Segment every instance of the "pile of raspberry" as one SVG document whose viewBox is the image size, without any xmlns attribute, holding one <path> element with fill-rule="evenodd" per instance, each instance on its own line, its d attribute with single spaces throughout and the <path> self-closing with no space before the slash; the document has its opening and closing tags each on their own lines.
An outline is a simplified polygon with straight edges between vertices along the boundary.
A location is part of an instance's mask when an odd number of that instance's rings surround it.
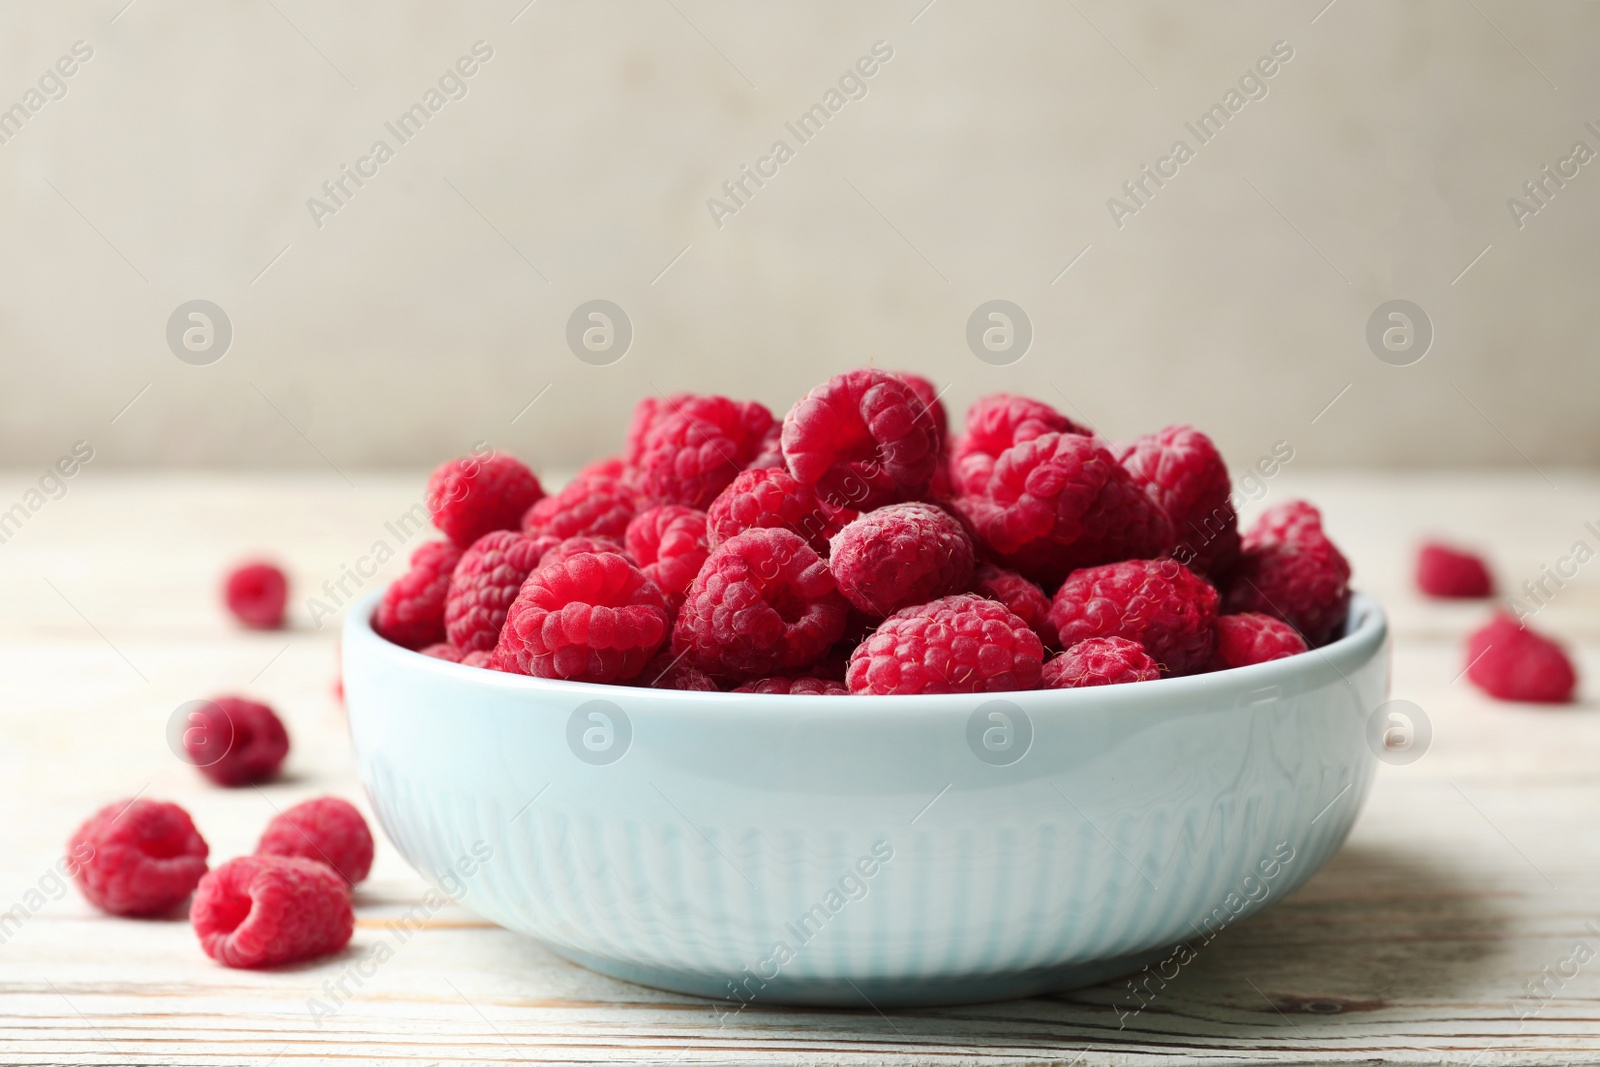
<svg viewBox="0 0 1600 1067">
<path fill-rule="evenodd" d="M 1323 646 L 1344 632 L 1351 570 L 1311 505 L 1293 501 L 1271 508 L 1241 537 L 1227 467 L 1212 441 L 1192 426 L 1175 426 L 1125 442 L 1108 441 L 1042 402 L 1008 394 L 989 395 L 970 406 L 963 434 L 952 434 L 934 385 L 917 375 L 862 368 L 832 377 L 801 398 L 780 420 L 760 403 L 689 394 L 646 398 L 638 404 L 621 454 L 596 461 L 551 496 L 525 464 L 501 453 L 452 459 L 433 472 L 425 499 L 444 539 L 423 545 L 380 602 L 373 625 L 392 642 L 453 663 L 537 677 L 646 687 L 807 695 L 973 693 L 1115 684 L 1246 666 Z"/>
</svg>

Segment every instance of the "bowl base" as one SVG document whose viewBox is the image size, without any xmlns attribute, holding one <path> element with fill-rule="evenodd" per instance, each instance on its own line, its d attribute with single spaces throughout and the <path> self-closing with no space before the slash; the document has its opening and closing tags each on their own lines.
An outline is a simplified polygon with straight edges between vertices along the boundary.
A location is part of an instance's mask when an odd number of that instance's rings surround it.
<svg viewBox="0 0 1600 1067">
<path fill-rule="evenodd" d="M 1136 971 L 1171 954 L 1169 946 L 1130 955 L 1063 966 L 1021 971 L 914 979 L 864 978 L 785 978 L 782 974 L 766 982 L 749 974 L 725 975 L 651 967 L 540 942 L 545 948 L 567 960 L 607 976 L 658 989 L 717 1000 L 729 1005 L 734 1012 L 745 1006 L 786 1005 L 864 1009 L 968 1004 L 1026 998 L 1096 985 Z"/>
</svg>

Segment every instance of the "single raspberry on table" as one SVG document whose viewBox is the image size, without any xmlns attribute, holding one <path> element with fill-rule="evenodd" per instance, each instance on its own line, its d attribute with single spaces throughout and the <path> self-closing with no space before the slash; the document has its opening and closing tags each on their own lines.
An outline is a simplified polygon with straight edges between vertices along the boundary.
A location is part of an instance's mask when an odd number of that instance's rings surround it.
<svg viewBox="0 0 1600 1067">
<path fill-rule="evenodd" d="M 443 616 L 448 643 L 461 653 L 494 649 L 507 610 L 527 576 L 543 560 L 544 543 L 511 530 L 497 530 L 483 535 L 463 553 L 453 569 L 446 596 Z"/>
<path fill-rule="evenodd" d="M 288 581 L 283 571 L 276 565 L 264 561 L 238 565 L 227 574 L 224 585 L 224 600 L 229 611 L 245 626 L 256 629 L 277 629 L 283 625 L 285 608 L 287 601 Z"/>
<path fill-rule="evenodd" d="M 737 402 L 722 396 L 689 396 L 673 399 L 656 411 L 655 417 L 640 439 L 633 462 L 636 485 L 646 501 L 705 508 L 734 477 L 761 454 L 775 420 L 769 410 L 757 402 Z"/>
<path fill-rule="evenodd" d="M 256 855 L 296 857 L 326 864 L 351 885 L 362 882 L 369 874 L 374 852 L 374 841 L 366 822 L 354 805 L 335 797 L 322 797 L 295 805 L 275 816 L 269 823 L 256 848 Z"/>
<path fill-rule="evenodd" d="M 1310 647 L 1322 646 L 1338 636 L 1345 623 L 1350 595 L 1348 562 L 1323 531 L 1318 510 L 1302 501 L 1294 501 L 1268 509 L 1245 537 L 1239 562 L 1228 577 L 1229 588 L 1225 603 L 1226 613 L 1261 612 L 1283 620 L 1299 631 Z"/>
<path fill-rule="evenodd" d="M 428 482 L 425 501 L 435 526 L 460 548 L 465 549 L 484 534 L 494 530 L 515 529 L 530 506 L 545 496 L 542 487 L 532 471 L 514 457 L 492 453 L 485 456 L 471 455 L 446 462 L 434 471 Z"/>
<path fill-rule="evenodd" d="M 625 534 L 627 550 L 646 576 L 656 584 L 674 609 L 681 605 L 685 592 L 709 554 L 706 512 L 681 505 L 660 505 L 641 512 L 629 525 Z"/>
<path fill-rule="evenodd" d="M 826 555 L 829 550 L 829 540 L 843 524 L 852 520 L 858 513 L 848 509 L 837 513 L 823 506 L 811 487 L 801 484 L 785 468 L 754 468 L 740 473 L 712 502 L 707 513 L 707 541 L 712 548 L 738 534 L 752 528 L 784 528 L 801 536 L 819 554 Z"/>
<path fill-rule="evenodd" d="M 271 966 L 328 955 L 343 948 L 353 933 L 354 919 L 347 883 L 328 864 L 292 857 L 256 854 L 227 861 L 200 880 L 189 916 L 206 955 L 231 968 L 247 968 Z"/>
<path fill-rule="evenodd" d="M 965 590 L 971 583 L 974 565 L 974 546 L 960 523 L 940 508 L 924 502 L 888 505 L 863 514 L 841 530 L 832 538 L 829 564 L 841 592 L 855 608 L 871 618 L 882 619 L 902 608 Z"/>
<path fill-rule="evenodd" d="M 175 804 L 145 799 L 111 803 L 95 813 L 76 830 L 68 843 L 68 869 L 88 902 L 111 914 L 130 916 L 155 916 L 167 913 L 189 896 L 206 872 L 209 849 L 185 810 Z"/>
<path fill-rule="evenodd" d="M 978 399 L 968 408 L 965 432 L 956 438 L 950 449 L 948 465 L 951 484 L 958 494 L 980 495 L 985 492 L 996 461 L 1006 450 L 1048 433 L 1069 433 L 1093 437 L 1092 431 L 1080 426 L 1048 405 L 1032 399 L 1005 393 L 996 393 Z"/>
<path fill-rule="evenodd" d="M 869 509 L 890 503 L 920 499 L 928 490 L 940 454 L 937 429 L 925 404 L 903 380 L 885 372 L 863 369 L 838 375 L 815 388 L 791 409 L 784 420 L 782 447 L 790 473 L 802 484 L 813 487 L 820 499 L 831 508 Z"/>
<path fill-rule="evenodd" d="M 1068 688 L 1110 685 L 1157 680 L 1161 675 L 1160 668 L 1139 642 L 1119 637 L 1088 638 L 1077 643 L 1043 665 L 1041 688 Z"/>
<path fill-rule="evenodd" d="M 1061 647 L 1068 648 L 1088 638 L 1120 637 L 1140 643 L 1157 663 L 1174 676 L 1204 671 L 1212 653 L 1219 596 L 1213 586 L 1171 559 L 1133 560 L 1077 570 L 1066 579 L 1054 597 L 1048 621 L 1057 628 Z"/>
<path fill-rule="evenodd" d="M 848 608 L 825 561 L 796 533 L 778 528 L 756 528 L 740 533 L 715 547 L 688 590 L 672 631 L 672 651 L 715 678 L 741 680 L 801 670 L 819 659 L 842 633 Z"/>
<path fill-rule="evenodd" d="M 864 695 L 1002 692 L 1035 689 L 1041 678 L 1043 645 L 1026 623 L 996 601 L 964 593 L 901 609 L 882 623 L 852 654 L 845 679 L 851 694 Z"/>
<path fill-rule="evenodd" d="M 639 508 L 638 492 L 624 480 L 600 475 L 592 475 L 579 480 L 574 480 L 553 496 L 545 497 L 529 508 L 522 518 L 522 531 L 531 536 L 552 535 L 561 539 L 582 535 L 620 538 Z"/>
<path fill-rule="evenodd" d="M 660 653 L 646 666 L 634 680 L 633 684 L 649 688 L 689 691 L 718 691 L 719 687 L 714 679 L 704 672 L 687 664 L 681 655 L 675 656 L 668 650 Z"/>
<path fill-rule="evenodd" d="M 745 683 L 735 688 L 733 692 L 778 695 L 837 696 L 850 694 L 850 690 L 841 682 L 808 676 L 790 677 L 781 676 L 765 678 Z"/>
<path fill-rule="evenodd" d="M 455 663 L 461 662 L 464 653 L 458 648 L 446 642 L 440 642 L 418 650 L 423 655 Z"/>
<path fill-rule="evenodd" d="M 1216 621 L 1216 640 L 1209 670 L 1221 670 L 1270 661 L 1307 651 L 1306 642 L 1294 628 L 1273 616 L 1260 613 L 1239 613 L 1219 616 Z"/>
<path fill-rule="evenodd" d="M 1468 636 L 1466 647 L 1468 679 L 1489 695 L 1502 700 L 1541 703 L 1565 703 L 1572 699 L 1577 681 L 1576 670 L 1562 646 L 1555 641 L 1533 631 L 1505 612 L 1497 612 L 1491 621 Z"/>
<path fill-rule="evenodd" d="M 956 502 L 998 562 L 1049 588 L 1058 585 L 1073 569 L 1120 560 L 1158 556 L 1171 544 L 1171 521 L 1098 441 L 1074 433 L 1046 433 L 1004 451 L 995 464 L 984 495 L 959 497 Z"/>
<path fill-rule="evenodd" d="M 547 549 L 540 555 L 537 566 L 542 567 L 546 565 L 563 561 L 579 554 L 614 554 L 623 556 L 629 563 L 636 563 L 619 538 L 600 536 L 580 535 L 564 539 Z"/>
<path fill-rule="evenodd" d="M 374 630 L 389 641 L 414 650 L 445 641 L 446 633 L 444 614 L 452 573 L 463 552 L 452 541 L 435 541 L 423 544 L 412 553 L 409 570 L 386 588 L 373 617 Z"/>
<path fill-rule="evenodd" d="M 230 787 L 260 783 L 275 776 L 290 748 L 288 735 L 280 719 L 268 705 L 241 697 L 221 696 L 198 702 L 190 711 L 183 737 L 186 758 L 207 778 L 216 784 Z"/>
<path fill-rule="evenodd" d="M 1172 551 L 1174 558 L 1198 573 L 1212 575 L 1224 573 L 1237 559 L 1240 547 L 1236 513 L 1230 501 L 1232 489 L 1227 465 L 1209 437 L 1190 426 L 1179 425 L 1141 436 L 1115 450 L 1121 464 L 1171 520 L 1176 547 Z"/>
<path fill-rule="evenodd" d="M 1019 617 L 1039 636 L 1046 648 L 1054 647 L 1057 640 L 1056 629 L 1048 622 L 1051 600 L 1038 585 L 1019 574 L 988 563 L 981 563 L 975 568 L 971 592 L 1002 604 Z"/>
<path fill-rule="evenodd" d="M 1480 556 L 1436 542 L 1428 542 L 1419 549 L 1416 572 L 1417 585 L 1425 595 L 1438 598 L 1485 598 L 1493 594 L 1493 580 L 1489 568 Z"/>
<path fill-rule="evenodd" d="M 637 676 L 666 639 L 669 622 L 667 606 L 660 590 L 621 555 L 610 553 L 584 553 L 538 568 L 526 580 L 509 610 L 495 652 L 495 665 L 505 671 L 542 677 L 594 682 L 625 682 Z"/>
</svg>

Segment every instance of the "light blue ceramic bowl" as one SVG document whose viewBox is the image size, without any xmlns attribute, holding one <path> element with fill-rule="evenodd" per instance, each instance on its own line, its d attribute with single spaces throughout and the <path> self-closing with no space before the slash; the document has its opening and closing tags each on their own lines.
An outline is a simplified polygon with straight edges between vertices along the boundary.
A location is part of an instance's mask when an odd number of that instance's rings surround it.
<svg viewBox="0 0 1600 1067">
<path fill-rule="evenodd" d="M 547 681 L 455 665 L 392 646 L 370 629 L 371 597 L 349 616 L 343 640 L 344 682 L 358 771 L 388 838 L 421 874 L 476 912 L 594 970 L 651 986 L 748 1002 L 856 1005 L 971 1002 L 1073 988 L 1153 965 L 1169 967 L 1179 941 L 1199 942 L 1300 886 L 1336 851 L 1357 816 L 1376 768 L 1365 725 L 1388 690 L 1386 623 L 1377 603 L 1357 595 L 1346 637 L 1312 653 L 1231 671 L 1122 686 L 967 697 L 795 697 L 666 691 Z"/>
</svg>

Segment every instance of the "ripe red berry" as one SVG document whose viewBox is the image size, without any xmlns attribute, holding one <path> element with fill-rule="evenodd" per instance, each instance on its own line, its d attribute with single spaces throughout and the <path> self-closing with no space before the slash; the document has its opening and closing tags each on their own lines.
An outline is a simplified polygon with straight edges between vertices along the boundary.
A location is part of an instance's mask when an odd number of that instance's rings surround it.
<svg viewBox="0 0 1600 1067">
<path fill-rule="evenodd" d="M 462 554 L 452 571 L 445 598 L 444 623 L 449 644 L 461 653 L 492 650 L 497 642 L 506 612 L 528 574 L 541 562 L 543 544 L 512 530 L 498 530 L 484 535 Z"/>
<path fill-rule="evenodd" d="M 1306 642 L 1294 628 L 1274 617 L 1259 613 L 1240 613 L 1219 616 L 1216 621 L 1216 641 L 1209 670 L 1221 670 L 1270 661 L 1307 651 Z"/>
<path fill-rule="evenodd" d="M 833 537 L 829 563 L 840 591 L 855 608 L 871 618 L 881 619 L 909 605 L 920 604 L 966 589 L 971 583 L 974 564 L 974 546 L 960 523 L 940 508 L 924 503 L 905 503 L 882 507 L 861 515 Z"/>
<path fill-rule="evenodd" d="M 1438 598 L 1484 598 L 1493 594 L 1493 580 L 1488 567 L 1482 558 L 1477 555 L 1434 542 L 1422 545 L 1418 555 L 1416 578 L 1419 589 L 1426 595 Z"/>
<path fill-rule="evenodd" d="M 1119 637 L 1088 638 L 1079 642 L 1043 665 L 1041 688 L 1071 688 L 1121 684 L 1157 680 L 1161 675 L 1160 668 L 1138 642 Z"/>
<path fill-rule="evenodd" d="M 1054 627 L 1048 622 L 1051 600 L 1038 585 L 1018 574 L 983 562 L 975 568 L 971 592 L 1003 604 L 1014 614 L 1023 619 L 1040 638 L 1046 648 L 1054 647 L 1058 636 Z"/>
<path fill-rule="evenodd" d="M 1293 501 L 1268 509 L 1244 538 L 1240 561 L 1230 575 L 1226 609 L 1227 613 L 1260 612 L 1283 620 L 1298 630 L 1312 648 L 1325 644 L 1337 636 L 1345 624 L 1350 595 L 1348 562 L 1323 531 L 1318 510 L 1302 501 Z"/>
<path fill-rule="evenodd" d="M 709 554 L 706 512 L 680 505 L 660 505 L 641 512 L 628 526 L 625 535 L 626 549 L 648 578 L 656 584 L 674 610 L 682 603 L 683 596 Z"/>
<path fill-rule="evenodd" d="M 673 654 L 684 654 L 689 664 L 717 678 L 740 680 L 799 670 L 818 660 L 843 631 L 847 607 L 826 564 L 799 535 L 781 528 L 756 528 L 741 533 L 715 547 L 689 588 L 672 631 Z"/>
<path fill-rule="evenodd" d="M 709 506 L 707 521 L 707 542 L 712 548 L 745 530 L 757 528 L 784 528 L 801 536 L 818 554 L 827 555 L 831 536 L 858 513 L 848 509 L 837 514 L 824 507 L 811 487 L 803 485 L 784 468 L 747 469 L 736 477 Z"/>
<path fill-rule="evenodd" d="M 804 676 L 794 677 L 771 677 L 745 683 L 735 688 L 733 692 L 772 695 L 841 696 L 849 695 L 850 691 L 844 684 L 831 680 Z"/>
<path fill-rule="evenodd" d="M 1049 620 L 1057 629 L 1063 649 L 1092 637 L 1120 637 L 1140 643 L 1158 664 L 1175 676 L 1205 670 L 1213 648 L 1218 595 L 1211 585 L 1171 559 L 1132 560 L 1074 571 L 1064 582 L 1053 600 Z"/>
<path fill-rule="evenodd" d="M 435 526 L 460 548 L 465 549 L 484 534 L 494 530 L 516 529 L 528 508 L 545 495 L 536 476 L 521 462 L 507 455 L 492 453 L 485 456 L 472 455 L 446 462 L 435 470 L 429 480 L 425 500 Z"/>
<path fill-rule="evenodd" d="M 649 688 L 681 690 L 686 691 L 718 691 L 719 687 L 714 680 L 704 672 L 687 664 L 681 655 L 676 656 L 667 650 L 658 654 L 640 673 L 634 680 L 633 684 Z"/>
<path fill-rule="evenodd" d="M 437 643 L 419 650 L 422 655 L 440 659 L 450 662 L 459 663 L 464 655 L 462 651 L 454 646 L 447 643 Z"/>
<path fill-rule="evenodd" d="M 952 444 L 948 463 L 951 483 L 957 494 L 984 495 L 996 461 L 1006 450 L 1048 433 L 1069 433 L 1091 437 L 1093 432 L 1078 425 L 1048 405 L 1032 399 L 1005 393 L 997 393 L 980 398 L 969 407 L 966 418 L 966 430 Z"/>
<path fill-rule="evenodd" d="M 239 622 L 248 627 L 258 629 L 276 629 L 282 627 L 287 599 L 288 583 L 284 572 L 273 563 L 255 562 L 238 566 L 227 574 L 224 586 L 224 597 L 227 608 Z"/>
<path fill-rule="evenodd" d="M 354 805 L 335 797 L 322 797 L 295 805 L 275 816 L 268 824 L 256 848 L 256 854 L 297 857 L 326 864 L 352 885 L 363 881 L 369 873 L 374 851 L 374 841 L 366 822 Z"/>
<path fill-rule="evenodd" d="M 189 896 L 206 872 L 209 848 L 184 810 L 175 804 L 143 799 L 108 804 L 85 821 L 73 834 L 68 846 L 68 865 L 75 880 L 89 903 L 112 914 L 130 916 L 155 916 L 167 913 Z"/>
<path fill-rule="evenodd" d="M 374 630 L 388 640 L 409 649 L 419 649 L 446 640 L 444 612 L 453 570 L 462 555 L 462 550 L 449 540 L 424 543 L 414 551 L 410 559 L 410 569 L 386 588 L 373 617 Z"/>
<path fill-rule="evenodd" d="M 327 864 L 292 857 L 258 855 L 235 858 L 201 878 L 189 916 L 206 955 L 231 968 L 247 968 L 271 966 L 328 955 L 343 948 L 353 932 L 354 918 L 347 883 Z"/>
<path fill-rule="evenodd" d="M 1048 588 L 1057 585 L 1073 569 L 1132 558 L 1149 558 L 1160 554 L 1171 544 L 1171 524 L 1163 511 L 1139 488 L 1105 448 L 1091 438 L 1071 433 L 1046 433 L 1007 449 L 996 461 L 984 495 L 960 497 L 956 502 L 999 562 Z"/>
<path fill-rule="evenodd" d="M 1236 513 L 1231 503 L 1231 479 L 1222 456 L 1208 436 L 1188 425 L 1178 425 L 1138 437 L 1115 451 L 1120 461 L 1156 504 L 1166 512 L 1173 526 L 1176 543 L 1172 556 L 1198 573 L 1213 575 L 1225 572 L 1236 561 L 1240 547 Z"/>
<path fill-rule="evenodd" d="M 1466 645 L 1467 677 L 1485 693 L 1502 700 L 1542 703 L 1564 703 L 1571 700 L 1577 683 L 1577 671 L 1560 644 L 1521 625 L 1509 614 L 1497 612 L 1491 621 L 1469 635 Z"/>
<path fill-rule="evenodd" d="M 901 378 L 884 372 L 865 369 L 840 374 L 815 388 L 792 408 L 784 420 L 782 448 L 790 473 L 802 484 L 813 487 L 822 501 L 831 508 L 869 509 L 895 502 L 920 499 L 928 490 L 939 455 L 939 437 L 927 407 Z"/>
<path fill-rule="evenodd" d="M 957 595 L 902 609 L 887 619 L 857 647 L 848 664 L 846 682 L 851 693 L 868 695 L 1000 692 L 1038 688 L 1044 654 L 1041 642 L 1025 622 L 995 601 L 971 595 Z"/>
<path fill-rule="evenodd" d="M 911 390 L 927 414 L 935 434 L 937 447 L 942 451 L 948 436 L 948 415 L 939 397 L 939 391 L 928 378 L 909 372 L 893 372 L 895 376 L 901 379 Z"/>
<path fill-rule="evenodd" d="M 537 568 L 523 585 L 508 612 L 495 653 L 495 664 L 502 670 L 542 677 L 594 682 L 625 682 L 639 675 L 667 637 L 669 618 L 665 600 L 657 587 L 623 556 L 612 553 L 584 553 Z"/>
<path fill-rule="evenodd" d="M 671 398 L 657 408 L 651 422 L 631 452 L 637 487 L 647 501 L 705 508 L 736 475 L 761 454 L 775 420 L 768 409 L 756 402 L 737 402 L 724 397 L 687 395 Z"/>
<path fill-rule="evenodd" d="M 624 480 L 598 475 L 592 475 L 579 480 L 574 480 L 553 496 L 546 497 L 530 507 L 522 519 L 522 530 L 530 536 L 552 535 L 562 540 L 577 536 L 623 537 L 627 526 L 638 510 L 639 496 L 636 490 Z"/>
<path fill-rule="evenodd" d="M 186 757 L 206 778 L 219 785 L 232 787 L 260 783 L 275 776 L 289 750 L 290 742 L 283 724 L 268 705 L 240 697 L 221 696 L 196 703 L 190 710 L 183 738 Z"/>
</svg>

